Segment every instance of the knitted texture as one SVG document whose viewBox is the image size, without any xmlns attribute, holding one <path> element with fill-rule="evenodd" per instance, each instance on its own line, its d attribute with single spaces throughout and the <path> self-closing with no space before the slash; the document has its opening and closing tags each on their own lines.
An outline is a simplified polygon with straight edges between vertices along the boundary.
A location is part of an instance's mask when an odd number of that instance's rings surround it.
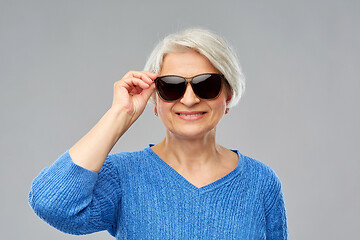
<svg viewBox="0 0 360 240">
<path fill-rule="evenodd" d="M 74 234 L 86 234 L 98 231 L 106 230 L 117 239 L 273 239 L 279 240 L 288 238 L 286 214 L 280 181 L 272 169 L 260 162 L 243 155 L 237 151 L 239 159 L 237 167 L 224 177 L 204 187 L 198 188 L 189 182 L 154 153 L 149 146 L 141 151 L 130 153 L 116 153 L 108 156 L 100 172 L 96 173 L 85 169 L 73 163 L 67 150 L 53 165 L 43 170 L 33 182 L 29 198 L 29 203 L 37 215 L 54 227 L 64 232 Z"/>
</svg>

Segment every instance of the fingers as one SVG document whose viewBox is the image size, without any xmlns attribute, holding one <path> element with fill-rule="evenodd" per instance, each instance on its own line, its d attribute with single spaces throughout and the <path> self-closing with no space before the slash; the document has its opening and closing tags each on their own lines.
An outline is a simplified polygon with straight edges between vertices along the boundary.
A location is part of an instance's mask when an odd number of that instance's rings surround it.
<svg viewBox="0 0 360 240">
<path fill-rule="evenodd" d="M 125 103 L 129 103 L 134 100 L 138 101 L 142 99 L 141 101 L 148 101 L 155 88 L 155 84 L 153 81 L 159 75 L 146 71 L 130 71 L 126 73 L 122 79 L 114 83 L 114 99 L 113 104 L 121 103 L 121 102 Z"/>
<path fill-rule="evenodd" d="M 142 91 L 141 94 L 146 101 L 148 101 L 155 89 L 155 84 L 154 84 L 149 87 L 149 88 Z"/>
<path fill-rule="evenodd" d="M 153 73 L 148 71 L 142 71 L 143 73 L 148 75 L 152 80 L 155 80 L 159 75 L 157 73 Z"/>
<path fill-rule="evenodd" d="M 130 72 L 126 73 L 121 81 L 121 85 L 127 89 L 129 93 L 134 92 L 134 88 L 139 89 L 139 88 L 144 89 L 146 89 L 153 85 L 153 80 L 155 80 L 158 75 L 150 72 L 145 71 L 139 72 L 141 71 L 128 71 Z"/>
<path fill-rule="evenodd" d="M 130 78 L 125 78 L 121 80 L 121 85 L 127 89 L 129 93 L 130 92 L 131 92 L 135 89 L 140 89 L 138 88 L 144 89 L 149 88 L 149 86 L 153 84 L 152 82 L 150 83 L 141 79 L 136 78 L 132 77 Z"/>
<path fill-rule="evenodd" d="M 129 72 L 125 74 L 124 79 L 127 78 L 135 78 L 140 79 L 149 84 L 149 85 L 155 80 L 157 76 L 158 78 L 158 74 L 149 72 L 147 71 L 129 71 Z"/>
</svg>

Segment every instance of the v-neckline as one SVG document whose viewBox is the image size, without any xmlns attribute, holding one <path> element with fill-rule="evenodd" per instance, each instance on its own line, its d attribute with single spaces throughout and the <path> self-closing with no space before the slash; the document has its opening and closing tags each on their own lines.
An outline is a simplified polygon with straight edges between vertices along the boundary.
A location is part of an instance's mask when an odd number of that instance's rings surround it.
<svg viewBox="0 0 360 240">
<path fill-rule="evenodd" d="M 236 150 L 230 150 L 234 152 L 238 155 L 238 162 L 235 168 L 227 174 L 224 176 L 204 186 L 200 187 L 195 186 L 195 185 L 190 182 L 173 168 L 157 155 L 151 148 L 154 144 L 149 144 L 147 151 L 153 156 L 153 160 L 160 165 L 168 172 L 170 176 L 176 179 L 181 185 L 190 190 L 194 192 L 201 193 L 209 191 L 214 189 L 228 182 L 233 178 L 242 172 L 242 170 L 244 163 L 243 159 L 243 155 Z"/>
</svg>

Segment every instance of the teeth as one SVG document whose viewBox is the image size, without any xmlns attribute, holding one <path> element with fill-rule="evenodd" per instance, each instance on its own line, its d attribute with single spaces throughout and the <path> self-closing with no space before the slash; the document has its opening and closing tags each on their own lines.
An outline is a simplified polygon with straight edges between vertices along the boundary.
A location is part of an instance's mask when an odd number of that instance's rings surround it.
<svg viewBox="0 0 360 240">
<path fill-rule="evenodd" d="M 201 115 L 204 113 L 192 114 L 188 114 L 190 115 L 186 114 L 183 114 L 179 113 L 180 116 L 187 116 L 192 117 Z"/>
</svg>

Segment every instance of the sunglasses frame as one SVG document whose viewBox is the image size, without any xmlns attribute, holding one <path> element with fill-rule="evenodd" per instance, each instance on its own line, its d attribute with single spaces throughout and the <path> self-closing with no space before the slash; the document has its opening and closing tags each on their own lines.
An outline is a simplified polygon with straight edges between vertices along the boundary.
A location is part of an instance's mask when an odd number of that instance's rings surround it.
<svg viewBox="0 0 360 240">
<path fill-rule="evenodd" d="M 176 75 L 168 75 L 160 76 L 154 80 L 153 81 L 156 85 L 156 90 L 158 95 L 163 101 L 170 102 L 176 101 L 182 98 L 184 95 L 186 91 L 186 89 L 189 83 L 190 83 L 192 90 L 197 97 L 201 99 L 208 100 L 212 100 L 217 98 L 220 94 L 222 90 L 223 86 L 223 80 L 226 84 L 227 82 L 223 74 L 215 73 L 203 73 L 190 77 L 184 77 Z M 222 81 L 221 84 L 219 92 L 215 97 L 207 99 L 208 98 L 202 98 L 195 93 L 192 83 L 193 79 L 199 76 L 203 76 L 201 75 L 215 75 L 219 76 L 221 81 Z M 164 77 L 178 77 L 184 79 L 184 82 L 186 82 L 185 90 L 183 94 L 178 98 L 173 100 L 167 100 L 162 97 L 157 87 L 156 81 L 159 79 L 163 78 Z"/>
</svg>

